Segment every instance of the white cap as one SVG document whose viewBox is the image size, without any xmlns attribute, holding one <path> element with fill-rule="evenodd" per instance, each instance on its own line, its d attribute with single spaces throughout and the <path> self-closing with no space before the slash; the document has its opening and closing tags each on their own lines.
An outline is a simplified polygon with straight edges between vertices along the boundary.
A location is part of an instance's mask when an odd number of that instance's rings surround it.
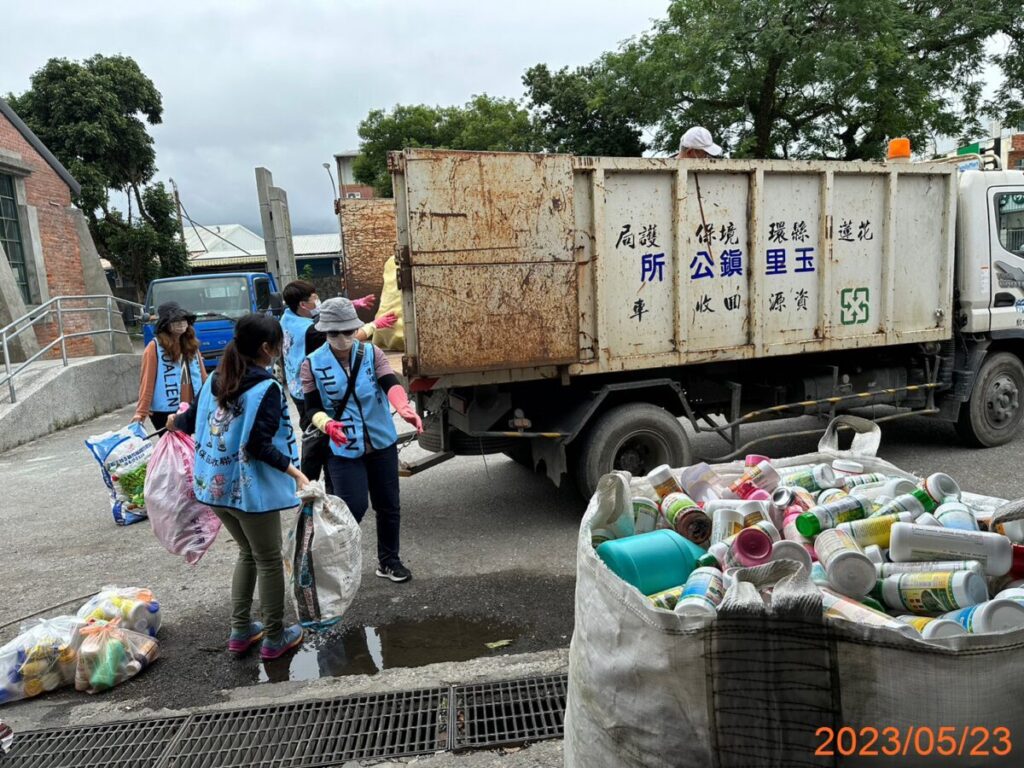
<svg viewBox="0 0 1024 768">
<path fill-rule="evenodd" d="M 681 153 L 686 149 L 693 149 L 702 150 L 712 156 L 717 157 L 722 156 L 723 152 L 722 148 L 718 145 L 714 143 L 710 132 L 705 128 L 700 126 L 696 126 L 688 129 L 683 135 L 680 142 L 679 151 Z"/>
</svg>

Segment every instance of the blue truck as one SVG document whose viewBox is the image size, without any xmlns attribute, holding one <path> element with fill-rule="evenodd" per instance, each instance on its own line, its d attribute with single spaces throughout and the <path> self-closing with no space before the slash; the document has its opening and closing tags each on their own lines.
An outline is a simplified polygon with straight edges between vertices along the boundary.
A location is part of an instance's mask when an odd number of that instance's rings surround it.
<svg viewBox="0 0 1024 768">
<path fill-rule="evenodd" d="M 195 328 L 206 367 L 210 371 L 217 365 L 225 347 L 232 337 L 235 320 L 249 313 L 264 312 L 279 315 L 283 309 L 283 302 L 273 275 L 263 272 L 239 272 L 194 275 L 154 280 L 150 283 L 144 303 L 144 340 L 147 345 L 155 336 L 156 309 L 165 302 L 174 301 L 197 316 Z"/>
</svg>

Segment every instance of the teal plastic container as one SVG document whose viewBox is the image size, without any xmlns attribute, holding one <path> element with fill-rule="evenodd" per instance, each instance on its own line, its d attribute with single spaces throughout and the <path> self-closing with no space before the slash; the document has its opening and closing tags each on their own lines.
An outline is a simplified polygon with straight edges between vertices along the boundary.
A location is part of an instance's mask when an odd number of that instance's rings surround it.
<svg viewBox="0 0 1024 768">
<path fill-rule="evenodd" d="M 697 565 L 697 559 L 705 554 L 705 550 L 672 530 L 661 529 L 645 533 L 604 542 L 597 547 L 596 553 L 615 574 L 645 595 L 651 595 L 683 584 Z"/>
</svg>

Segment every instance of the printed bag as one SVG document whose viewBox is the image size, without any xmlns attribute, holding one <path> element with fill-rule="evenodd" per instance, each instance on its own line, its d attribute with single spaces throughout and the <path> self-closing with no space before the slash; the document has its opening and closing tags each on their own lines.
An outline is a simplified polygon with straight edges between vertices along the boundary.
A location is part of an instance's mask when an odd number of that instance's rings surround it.
<svg viewBox="0 0 1024 768">
<path fill-rule="evenodd" d="M 128 525 L 138 522 L 146 517 L 144 494 L 147 465 L 153 451 L 153 445 L 146 439 L 146 432 L 140 423 L 133 423 L 121 429 L 90 437 L 84 443 L 101 467 L 103 480 L 110 492 L 111 511 L 116 525 Z"/>
</svg>

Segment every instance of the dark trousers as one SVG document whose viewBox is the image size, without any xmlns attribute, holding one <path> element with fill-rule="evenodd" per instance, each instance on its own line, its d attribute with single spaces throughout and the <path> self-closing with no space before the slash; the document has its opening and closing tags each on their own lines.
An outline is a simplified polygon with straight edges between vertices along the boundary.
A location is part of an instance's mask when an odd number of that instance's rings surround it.
<svg viewBox="0 0 1024 768">
<path fill-rule="evenodd" d="M 327 466 L 337 496 L 344 500 L 357 522 L 361 522 L 371 501 L 376 514 L 378 560 L 381 565 L 387 565 L 399 560 L 400 528 L 400 506 L 397 444 L 353 459 L 330 455 Z"/>
<path fill-rule="evenodd" d="M 164 412 L 152 412 L 150 416 L 150 420 L 155 430 L 161 430 L 165 428 L 168 417 L 172 414 Z"/>
<path fill-rule="evenodd" d="M 300 425 L 303 429 L 302 433 L 300 470 L 306 477 L 312 481 L 318 480 L 323 472 L 325 490 L 327 494 L 334 495 L 333 484 L 330 475 L 326 470 L 327 459 L 330 454 L 329 443 L 327 436 L 308 423 L 304 408 L 304 401 L 293 399 L 300 417 Z"/>
</svg>

